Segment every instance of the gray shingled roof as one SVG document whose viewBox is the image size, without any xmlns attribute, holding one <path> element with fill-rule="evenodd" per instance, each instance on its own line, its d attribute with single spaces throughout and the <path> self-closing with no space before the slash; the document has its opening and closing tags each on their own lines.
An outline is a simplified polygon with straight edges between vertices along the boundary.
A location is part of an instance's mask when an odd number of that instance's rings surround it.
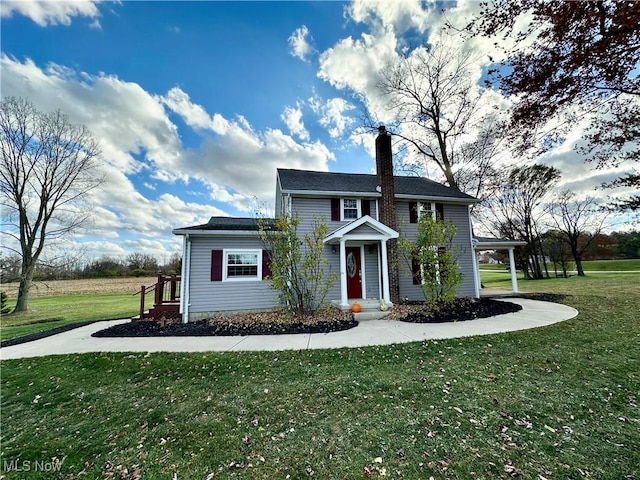
<svg viewBox="0 0 640 480">
<path fill-rule="evenodd" d="M 370 174 L 337 173 L 287 169 L 278 169 L 278 174 L 283 191 L 310 192 L 347 192 L 376 194 L 377 176 Z M 474 198 L 455 189 L 422 177 L 394 176 L 395 195 L 409 195 L 427 197 L 444 197 L 469 200 L 475 200 Z"/>
<path fill-rule="evenodd" d="M 205 224 L 181 228 L 175 229 L 180 231 L 185 230 L 196 230 L 200 231 L 204 230 L 219 231 L 259 231 L 259 226 L 258 219 L 254 218 L 236 217 L 224 217 L 214 216 Z M 269 225 L 273 226 L 274 219 L 266 218 L 261 220 L 265 221 L 265 225 Z"/>
</svg>

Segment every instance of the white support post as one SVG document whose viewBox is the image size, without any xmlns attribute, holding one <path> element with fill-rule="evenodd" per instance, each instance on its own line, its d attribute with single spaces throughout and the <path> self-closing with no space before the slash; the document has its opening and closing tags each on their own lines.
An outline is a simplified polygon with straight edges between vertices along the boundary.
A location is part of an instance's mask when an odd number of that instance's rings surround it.
<svg viewBox="0 0 640 480">
<path fill-rule="evenodd" d="M 340 241 L 340 271 L 341 293 L 341 306 L 345 307 L 349 307 L 347 288 L 346 255 L 346 241 L 342 238 Z"/>
<path fill-rule="evenodd" d="M 515 294 L 519 292 L 518 288 L 516 268 L 514 256 L 514 248 L 512 247 L 508 249 L 510 265 L 511 280 L 512 286 L 512 290 Z"/>
<path fill-rule="evenodd" d="M 381 240 L 382 260 L 382 270 L 383 292 L 383 298 L 386 304 L 389 305 L 391 304 L 390 298 L 389 277 L 388 265 L 387 254 L 387 240 Z"/>
<path fill-rule="evenodd" d="M 474 282 L 474 286 L 475 298 L 480 298 L 481 280 L 479 269 L 478 255 L 475 249 L 472 244 L 472 258 L 473 264 Z"/>
</svg>

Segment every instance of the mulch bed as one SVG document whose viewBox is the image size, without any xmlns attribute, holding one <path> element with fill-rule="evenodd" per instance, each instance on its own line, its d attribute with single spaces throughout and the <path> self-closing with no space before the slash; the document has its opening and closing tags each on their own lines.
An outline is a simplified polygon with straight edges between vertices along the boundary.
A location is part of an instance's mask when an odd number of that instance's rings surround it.
<svg viewBox="0 0 640 480">
<path fill-rule="evenodd" d="M 335 308 L 331 308 L 303 318 L 290 316 L 286 313 L 281 311 L 272 311 L 222 316 L 185 324 L 176 323 L 163 326 L 157 321 L 139 321 L 116 325 L 93 334 L 94 337 L 139 337 L 162 336 L 235 336 L 313 333 L 326 333 L 346 330 L 357 326 L 358 322 L 354 320 L 350 312 Z"/>
<path fill-rule="evenodd" d="M 506 301 L 499 301 L 486 298 L 477 299 L 473 298 L 457 298 L 453 302 L 435 307 L 430 306 L 422 302 L 404 302 L 398 306 L 394 306 L 395 318 L 401 321 L 413 323 L 439 323 L 471 320 L 516 312 L 522 310 L 522 306 Z"/>
<path fill-rule="evenodd" d="M 341 310 L 337 308 L 330 308 L 303 318 L 293 317 L 282 311 L 270 311 L 221 316 L 186 324 L 178 323 L 171 323 L 164 325 L 155 321 L 141 321 L 119 324 L 93 334 L 94 337 L 140 337 L 163 336 L 231 336 L 318 333 L 326 333 L 351 329 L 359 324 L 353 318 L 351 312 Z M 519 305 L 510 302 L 487 299 L 459 298 L 453 302 L 435 309 L 421 301 L 405 302 L 394 307 L 390 318 L 413 323 L 439 323 L 469 320 L 516 312 L 523 308 Z"/>
</svg>

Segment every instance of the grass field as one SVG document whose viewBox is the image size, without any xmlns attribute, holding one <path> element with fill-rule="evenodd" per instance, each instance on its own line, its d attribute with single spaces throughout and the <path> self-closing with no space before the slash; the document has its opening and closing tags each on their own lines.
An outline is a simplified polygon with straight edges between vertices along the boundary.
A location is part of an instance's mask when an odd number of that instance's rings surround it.
<svg viewBox="0 0 640 480">
<path fill-rule="evenodd" d="M 640 271 L 640 259 L 626 259 L 624 260 L 605 260 L 583 261 L 583 267 L 585 271 L 597 272 L 606 271 Z M 486 264 L 480 264 L 480 270 L 491 270 L 502 271 L 509 265 Z M 569 262 L 568 269 L 572 271 L 575 270 L 575 262 Z M 553 264 L 549 264 L 548 267 L 551 274 L 553 268 Z"/>
<path fill-rule="evenodd" d="M 315 478 L 510 479 L 640 479 L 640 275 L 605 276 L 522 282 L 522 290 L 572 294 L 565 302 L 581 310 L 577 318 L 541 329 L 488 336 L 366 348 L 291 352 L 163 354 L 89 354 L 2 361 L 2 463 L 6 479 L 113 479 Z M 15 461 L 46 462 L 61 471 L 6 471 Z"/>
<path fill-rule="evenodd" d="M 132 317 L 139 312 L 140 296 L 132 294 L 139 291 L 141 285 L 151 285 L 155 283 L 155 277 L 143 278 L 95 279 L 54 281 L 48 282 L 36 282 L 33 287 L 29 311 L 17 314 L 2 315 L 0 322 L 0 341 L 84 321 Z M 1 288 L 11 296 L 7 305 L 14 305 L 17 291 L 17 284 L 4 284 Z M 147 301 L 152 301 L 150 296 Z"/>
</svg>

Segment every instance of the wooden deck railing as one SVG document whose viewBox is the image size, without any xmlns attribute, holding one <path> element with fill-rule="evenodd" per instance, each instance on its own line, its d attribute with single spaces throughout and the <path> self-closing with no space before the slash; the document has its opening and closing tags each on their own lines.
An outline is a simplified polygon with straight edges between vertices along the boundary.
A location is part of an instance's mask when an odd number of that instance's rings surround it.
<svg viewBox="0 0 640 480">
<path fill-rule="evenodd" d="M 154 312 L 166 312 L 170 310 L 179 310 L 172 307 L 179 307 L 180 298 L 179 294 L 180 288 L 181 277 L 177 275 L 166 276 L 159 273 L 156 284 L 149 286 L 141 286 L 140 291 L 136 294 L 140 294 L 140 319 L 147 318 L 155 318 Z M 153 309 L 149 309 L 149 313 L 145 313 L 146 295 L 153 291 L 154 293 L 154 300 Z"/>
</svg>

